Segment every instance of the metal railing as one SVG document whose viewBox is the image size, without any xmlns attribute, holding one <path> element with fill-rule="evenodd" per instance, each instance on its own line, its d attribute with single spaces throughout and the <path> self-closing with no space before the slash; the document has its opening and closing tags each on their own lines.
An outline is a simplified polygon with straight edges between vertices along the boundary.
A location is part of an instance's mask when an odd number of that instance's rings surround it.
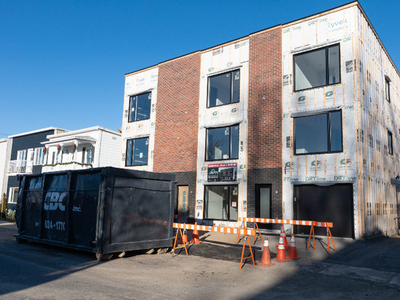
<svg viewBox="0 0 400 300">
<path fill-rule="evenodd" d="M 25 160 L 13 160 L 9 162 L 8 167 L 8 173 L 32 173 L 33 168 L 32 164 L 30 164 Z"/>
</svg>

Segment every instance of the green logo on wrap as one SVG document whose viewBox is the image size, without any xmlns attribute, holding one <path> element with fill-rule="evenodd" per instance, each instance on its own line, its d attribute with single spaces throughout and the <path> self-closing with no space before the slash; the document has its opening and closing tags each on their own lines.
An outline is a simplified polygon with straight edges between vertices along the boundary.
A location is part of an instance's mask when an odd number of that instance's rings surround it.
<svg viewBox="0 0 400 300">
<path fill-rule="evenodd" d="M 333 91 L 329 91 L 325 93 L 326 98 L 327 97 L 331 97 L 333 95 Z"/>
<path fill-rule="evenodd" d="M 237 111 L 237 108 L 232 108 L 231 112 L 234 113 Z"/>
<path fill-rule="evenodd" d="M 211 67 L 207 70 L 210 72 L 212 72 L 214 69 L 214 67 Z"/>
<path fill-rule="evenodd" d="M 289 162 L 291 161 L 285 163 L 285 167 L 290 168 L 294 165 L 294 162 Z"/>
<path fill-rule="evenodd" d="M 306 98 L 305 96 L 301 96 L 298 98 L 298 102 L 304 102 Z"/>
<path fill-rule="evenodd" d="M 311 165 L 315 167 L 316 166 L 320 166 L 322 164 L 320 160 L 316 160 L 315 162 L 315 160 L 311 162 Z"/>
<path fill-rule="evenodd" d="M 351 159 L 343 159 L 340 161 L 340 165 L 352 164 L 351 163 Z"/>
<path fill-rule="evenodd" d="M 212 114 L 213 116 L 217 116 L 218 112 L 216 111 L 215 110 Z"/>
</svg>

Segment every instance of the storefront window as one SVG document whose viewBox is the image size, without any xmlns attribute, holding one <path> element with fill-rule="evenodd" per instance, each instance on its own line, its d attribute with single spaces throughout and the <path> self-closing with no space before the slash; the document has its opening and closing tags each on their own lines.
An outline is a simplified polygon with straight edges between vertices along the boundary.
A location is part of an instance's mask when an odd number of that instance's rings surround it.
<svg viewBox="0 0 400 300">
<path fill-rule="evenodd" d="M 204 213 L 205 219 L 210 219 L 232 221 L 237 221 L 238 217 L 238 185 L 211 185 L 209 186 L 205 186 L 205 211 Z"/>
</svg>

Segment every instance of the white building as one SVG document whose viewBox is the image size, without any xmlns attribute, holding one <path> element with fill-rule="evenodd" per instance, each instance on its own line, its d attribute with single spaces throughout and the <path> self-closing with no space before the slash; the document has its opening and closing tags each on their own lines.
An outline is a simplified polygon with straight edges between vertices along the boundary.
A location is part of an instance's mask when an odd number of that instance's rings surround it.
<svg viewBox="0 0 400 300">
<path fill-rule="evenodd" d="M 7 194 L 7 180 L 6 176 L 8 164 L 10 158 L 11 144 L 11 140 L 9 139 L 0 139 L 0 200 L 3 194 Z"/>
<path fill-rule="evenodd" d="M 43 167 L 42 172 L 48 172 L 66 170 L 75 170 L 110 166 L 119 167 L 120 156 L 121 136 L 119 132 L 108 129 L 98 126 L 57 134 L 47 135 L 48 141 L 42 142 L 44 155 Z"/>
<path fill-rule="evenodd" d="M 334 222 L 333 235 L 357 238 L 382 233 L 387 234 L 396 233 L 398 226 L 396 219 L 398 203 L 396 185 L 400 169 L 400 146 L 399 131 L 400 123 L 399 72 L 390 57 L 361 7 L 356 1 L 344 6 L 283 25 L 282 32 L 283 92 L 283 206 L 284 218 L 301 220 L 308 219 Z"/>
</svg>

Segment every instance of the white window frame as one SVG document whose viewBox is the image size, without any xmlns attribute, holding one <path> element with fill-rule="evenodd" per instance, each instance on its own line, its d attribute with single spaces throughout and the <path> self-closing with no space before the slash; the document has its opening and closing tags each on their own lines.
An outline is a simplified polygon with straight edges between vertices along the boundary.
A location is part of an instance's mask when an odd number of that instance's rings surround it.
<svg viewBox="0 0 400 300">
<path fill-rule="evenodd" d="M 44 156 L 43 149 L 42 147 L 40 148 L 36 148 L 35 150 L 34 165 L 43 165 L 44 161 Z"/>
<path fill-rule="evenodd" d="M 21 162 L 21 166 L 26 166 L 27 158 L 27 149 L 23 150 L 21 150 L 17 151 L 17 161 L 20 162 Z"/>
<path fill-rule="evenodd" d="M 19 190 L 19 187 L 11 187 L 10 186 L 9 191 L 8 203 L 12 204 L 16 204 L 17 202 Z M 15 193 L 17 193 L 17 195 L 15 198 Z"/>
</svg>

